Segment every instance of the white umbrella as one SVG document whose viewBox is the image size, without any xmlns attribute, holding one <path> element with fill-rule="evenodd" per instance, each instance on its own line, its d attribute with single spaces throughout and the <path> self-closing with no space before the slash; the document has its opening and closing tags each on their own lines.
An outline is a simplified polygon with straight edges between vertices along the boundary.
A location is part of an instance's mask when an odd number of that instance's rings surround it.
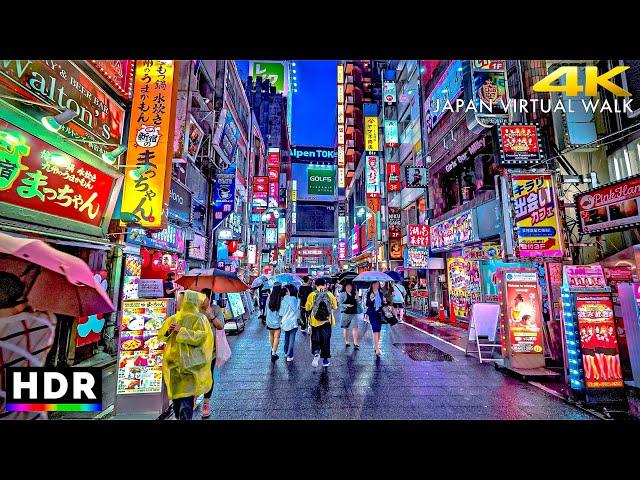
<svg viewBox="0 0 640 480">
<path fill-rule="evenodd" d="M 358 275 L 351 280 L 354 282 L 358 282 L 369 283 L 377 281 L 384 282 L 394 282 L 393 278 L 383 272 L 375 271 L 367 271 L 369 272 L 364 272 Z"/>
</svg>

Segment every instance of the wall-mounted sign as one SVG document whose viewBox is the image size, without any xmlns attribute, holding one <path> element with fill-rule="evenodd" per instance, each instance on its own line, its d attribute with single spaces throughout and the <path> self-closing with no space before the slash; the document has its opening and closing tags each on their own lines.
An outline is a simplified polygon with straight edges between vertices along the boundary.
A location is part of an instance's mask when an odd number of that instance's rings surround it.
<svg viewBox="0 0 640 480">
<path fill-rule="evenodd" d="M 404 266 L 407 268 L 418 269 L 427 269 L 429 265 L 429 249 L 425 247 L 407 247 L 405 251 L 405 262 Z"/>
<path fill-rule="evenodd" d="M 280 149 L 278 148 L 270 148 L 268 149 L 267 158 L 267 166 L 270 167 L 275 167 L 279 170 L 280 162 Z"/>
<path fill-rule="evenodd" d="M 338 259 L 339 261 L 343 261 L 347 259 L 347 245 L 346 240 L 339 240 L 338 245 Z"/>
<path fill-rule="evenodd" d="M 463 257 L 469 260 L 494 260 L 502 257 L 501 245 L 498 243 L 484 242 L 478 245 L 476 245 L 463 247 Z"/>
<path fill-rule="evenodd" d="M 367 197 L 380 197 L 380 158 L 376 155 L 366 155 L 365 157 L 366 193 Z"/>
<path fill-rule="evenodd" d="M 400 239 L 403 235 L 402 231 L 401 210 L 400 208 L 388 207 L 388 214 L 387 219 L 389 234 L 389 239 Z"/>
<path fill-rule="evenodd" d="M 580 228 L 583 233 L 593 234 L 620 230 L 640 226 L 640 174 L 623 180 L 604 185 L 576 196 L 576 203 L 580 221 Z"/>
<path fill-rule="evenodd" d="M 384 120 L 385 147 L 398 147 L 399 145 L 398 128 L 398 124 L 397 120 Z"/>
<path fill-rule="evenodd" d="M 395 103 L 397 100 L 396 83 L 392 81 L 383 81 L 383 98 L 386 103 Z"/>
<path fill-rule="evenodd" d="M 309 162 L 316 161 L 329 161 L 336 158 L 336 150 L 332 148 L 328 147 L 302 146 L 295 146 L 291 148 L 290 153 L 292 160 L 303 162 L 307 159 Z"/>
<path fill-rule="evenodd" d="M 190 222 L 192 210 L 191 193 L 184 187 L 172 179 L 170 190 L 169 215 L 185 222 Z"/>
<path fill-rule="evenodd" d="M 505 69 L 499 70 L 495 68 L 501 65 L 506 66 L 504 61 L 483 61 L 480 69 L 474 68 L 475 62 L 471 62 L 471 75 L 470 82 L 471 94 L 470 99 L 472 99 L 475 106 L 475 111 L 470 108 L 467 112 L 467 124 L 470 131 L 477 132 L 480 127 L 487 127 L 508 122 L 509 114 L 507 109 L 508 98 L 507 74 Z M 488 70 L 487 66 L 494 67 Z"/>
<path fill-rule="evenodd" d="M 430 229 L 428 225 L 422 224 L 411 224 L 407 226 L 407 245 L 409 246 L 430 247 Z"/>
<path fill-rule="evenodd" d="M 307 169 L 307 191 L 309 195 L 335 195 L 335 169 L 333 168 L 314 167 L 308 166 Z"/>
<path fill-rule="evenodd" d="M 259 76 L 265 81 L 269 81 L 271 86 L 275 87 L 277 93 L 282 93 L 286 97 L 288 93 L 288 66 L 287 62 L 269 61 L 251 61 L 249 67 L 249 72 L 253 79 L 255 79 Z"/>
<path fill-rule="evenodd" d="M 133 91 L 134 77 L 134 60 L 90 60 L 89 63 L 92 68 L 121 96 L 127 100 L 131 99 Z"/>
<path fill-rule="evenodd" d="M 520 257 L 562 257 L 564 253 L 561 229 L 561 220 L 557 205 L 557 197 L 553 177 L 549 172 L 539 174 L 512 174 L 512 203 L 514 222 L 517 227 L 517 250 L 516 255 Z"/>
<path fill-rule="evenodd" d="M 138 286 L 138 294 L 139 298 L 160 298 L 165 297 L 163 286 L 163 279 L 140 279 Z"/>
<path fill-rule="evenodd" d="M 389 243 L 389 258 L 392 260 L 403 260 L 403 249 L 401 241 L 399 238 L 390 238 Z"/>
<path fill-rule="evenodd" d="M 472 67 L 474 70 L 491 71 L 502 71 L 506 70 L 506 60 L 472 60 Z"/>
<path fill-rule="evenodd" d="M 371 116 L 367 116 L 365 119 L 365 150 L 371 152 L 379 152 L 379 136 L 378 117 Z"/>
<path fill-rule="evenodd" d="M 135 244 L 157 249 L 174 251 L 183 253 L 185 244 L 184 233 L 182 229 L 177 227 L 169 222 L 166 227 L 162 230 L 151 233 L 145 232 L 145 230 L 138 228 L 129 228 L 126 239 L 127 243 Z"/>
<path fill-rule="evenodd" d="M 201 235 L 195 234 L 194 239 L 189 242 L 188 257 L 193 259 L 200 260 L 206 260 L 206 254 L 207 238 Z"/>
<path fill-rule="evenodd" d="M 344 146 L 338 146 L 338 157 L 337 155 L 338 161 L 338 188 L 345 188 L 346 182 L 346 174 L 345 155 Z"/>
<path fill-rule="evenodd" d="M 427 168 L 419 167 L 405 166 L 405 170 L 406 188 L 427 188 L 428 184 L 428 177 Z"/>
<path fill-rule="evenodd" d="M 432 250 L 444 249 L 478 240 L 477 232 L 474 217 L 473 210 L 468 210 L 448 219 L 438 223 L 430 227 L 431 243 Z"/>
<path fill-rule="evenodd" d="M 278 240 L 278 231 L 277 227 L 275 228 L 269 228 L 269 227 L 265 229 L 265 243 L 273 245 L 277 244 Z"/>
<path fill-rule="evenodd" d="M 536 124 L 510 124 L 497 126 L 498 141 L 500 152 L 500 158 L 499 165 L 514 165 L 533 164 L 538 163 L 541 158 L 539 130 Z"/>
<path fill-rule="evenodd" d="M 173 60 L 138 60 L 136 64 L 134 91 L 126 161 L 126 172 L 122 199 L 121 214 L 127 214 L 136 219 L 138 224 L 147 229 L 162 229 L 166 225 L 171 169 L 171 151 L 175 117 L 173 113 L 177 92 L 177 82 L 174 83 L 174 76 L 177 72 L 177 66 Z"/>
<path fill-rule="evenodd" d="M 117 195 L 120 184 L 119 174 L 104 172 L 79 159 L 74 157 L 19 128 L 5 121 L 0 119 L 0 215 L 26 219 L 45 225 L 57 224 L 61 228 L 67 228 L 60 219 L 71 221 L 70 226 L 87 225 L 100 228 L 110 218 L 114 205 L 111 195 Z"/>
<path fill-rule="evenodd" d="M 564 278 L 569 289 L 602 289 L 607 288 L 607 282 L 601 265 L 564 265 L 563 268 Z"/>
<path fill-rule="evenodd" d="M 451 102 L 457 98 L 462 91 L 463 70 L 462 61 L 457 60 L 452 62 L 442 76 L 440 81 L 436 84 L 432 91 L 427 98 L 424 105 L 424 116 L 427 133 L 432 130 L 442 117 L 444 113 L 443 108 L 447 102 Z"/>
<path fill-rule="evenodd" d="M 461 154 L 457 156 L 452 160 L 446 163 L 443 168 L 436 167 L 434 170 L 437 171 L 443 170 L 447 173 L 449 173 L 458 167 L 465 164 L 469 160 L 473 159 L 477 152 L 485 148 L 487 144 L 486 136 L 481 136 L 470 144 Z M 432 170 L 432 174 L 434 173 Z"/>
<path fill-rule="evenodd" d="M 194 117 L 191 114 L 190 116 L 187 128 L 185 132 L 185 154 L 191 161 L 195 162 L 204 137 L 204 130 L 200 126 Z"/>
<path fill-rule="evenodd" d="M 400 164 L 395 162 L 390 162 L 386 164 L 387 186 L 387 190 L 390 192 L 396 192 L 401 190 L 400 168 Z"/>
<path fill-rule="evenodd" d="M 73 62 L 68 60 L 2 60 L 0 64 L 0 93 L 3 101 L 11 104 L 39 122 L 44 115 L 54 115 L 67 109 L 74 110 L 78 115 L 68 123 L 63 125 L 58 133 L 72 140 L 79 140 L 78 145 L 99 156 L 106 151 L 112 150 L 113 146 L 104 146 L 105 143 L 117 145 L 121 143 L 125 114 L 125 109 L 120 105 Z M 52 108 L 43 108 L 37 103 L 48 105 Z M 20 99 L 26 100 L 34 103 L 23 103 Z"/>
<path fill-rule="evenodd" d="M 351 240 L 352 238 L 351 247 L 351 251 L 352 255 L 356 255 L 360 253 L 360 243 L 359 239 L 360 231 L 360 227 L 361 226 L 357 225 L 352 229 L 352 233 Z"/>
</svg>

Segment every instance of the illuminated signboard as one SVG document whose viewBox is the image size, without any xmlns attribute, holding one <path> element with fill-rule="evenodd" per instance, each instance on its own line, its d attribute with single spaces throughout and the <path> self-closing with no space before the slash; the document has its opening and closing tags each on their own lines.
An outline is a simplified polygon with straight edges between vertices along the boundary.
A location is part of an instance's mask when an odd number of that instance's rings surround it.
<svg viewBox="0 0 640 480">
<path fill-rule="evenodd" d="M 360 248 L 359 235 L 360 228 L 359 226 L 355 226 L 352 230 L 352 240 L 351 247 L 352 255 L 356 255 L 360 252 Z"/>
<path fill-rule="evenodd" d="M 399 145 L 398 128 L 398 124 L 397 120 L 384 120 L 385 147 L 398 147 Z"/>
<path fill-rule="evenodd" d="M 111 87 L 127 100 L 130 100 L 133 92 L 134 74 L 134 60 L 90 60 L 90 66 L 104 78 Z"/>
<path fill-rule="evenodd" d="M 428 225 L 422 224 L 411 224 L 407 226 L 407 245 L 410 246 L 429 247 L 430 243 L 430 230 Z"/>
<path fill-rule="evenodd" d="M 189 258 L 200 260 L 206 260 L 206 252 L 207 238 L 201 235 L 195 234 L 194 239 L 189 242 L 188 255 Z"/>
<path fill-rule="evenodd" d="M 248 245 L 247 261 L 249 265 L 255 265 L 257 262 L 257 245 L 253 244 Z"/>
<path fill-rule="evenodd" d="M 405 172 L 406 188 L 427 188 L 428 184 L 428 177 L 427 168 L 419 167 L 405 166 Z"/>
<path fill-rule="evenodd" d="M 431 226 L 430 227 L 430 237 L 432 251 L 440 250 L 466 243 L 478 240 L 478 238 L 473 210 L 468 210 L 448 219 Z"/>
<path fill-rule="evenodd" d="M 365 160 L 366 190 L 366 195 L 371 198 L 380 196 L 380 158 L 376 155 L 366 155 Z"/>
<path fill-rule="evenodd" d="M 543 352 L 542 337 L 542 301 L 538 283 L 536 271 L 513 271 L 506 268 L 503 275 L 504 289 L 504 297 L 503 308 L 506 312 L 506 321 L 508 323 L 510 355 L 523 354 L 539 354 Z"/>
<path fill-rule="evenodd" d="M 428 268 L 429 262 L 429 249 L 425 247 L 407 247 L 405 251 L 405 267 L 407 268 L 424 269 Z"/>
<path fill-rule="evenodd" d="M 347 232 L 346 227 L 346 217 L 344 216 L 338 216 L 338 238 L 341 239 L 346 239 Z"/>
<path fill-rule="evenodd" d="M 383 98 L 386 103 L 395 103 L 397 100 L 396 83 L 391 81 L 383 81 Z"/>
<path fill-rule="evenodd" d="M 267 160 L 267 166 L 270 167 L 279 167 L 280 163 L 280 150 L 277 148 L 270 148 L 268 149 Z"/>
<path fill-rule="evenodd" d="M 557 206 L 558 201 L 552 173 L 543 173 L 539 174 L 512 174 L 512 196 L 511 203 L 513 211 L 514 221 L 517 227 L 517 257 L 562 257 L 564 252 L 561 230 L 560 216 Z"/>
<path fill-rule="evenodd" d="M 379 151 L 379 136 L 378 117 L 365 117 L 365 151 L 375 152 Z"/>
<path fill-rule="evenodd" d="M 401 190 L 400 168 L 400 164 L 396 162 L 390 162 L 386 164 L 387 186 L 387 190 L 390 192 L 397 192 Z"/>
<path fill-rule="evenodd" d="M 278 229 L 276 228 L 266 228 L 265 231 L 265 242 L 268 244 L 277 244 L 278 238 Z"/>
<path fill-rule="evenodd" d="M 342 64 L 338 64 L 340 65 L 337 65 L 337 82 L 338 84 L 342 84 L 344 81 L 344 67 Z"/>
<path fill-rule="evenodd" d="M 500 150 L 500 159 L 499 164 L 507 166 L 512 165 L 534 164 L 539 162 L 541 157 L 539 132 L 537 125 L 531 124 L 511 124 L 497 126 L 498 138 L 498 142 Z"/>
<path fill-rule="evenodd" d="M 161 229 L 166 225 L 172 160 L 171 153 L 175 116 L 173 111 L 176 99 L 177 90 L 174 78 L 175 62 L 171 60 L 138 60 L 136 66 L 131 122 L 129 128 L 128 148 L 126 158 L 126 172 L 122 197 L 121 218 L 126 214 L 136 219 L 137 223 L 145 229 Z M 121 221 L 121 225 L 127 224 Z"/>
<path fill-rule="evenodd" d="M 297 200 L 302 201 L 313 200 L 330 202 L 335 200 L 336 186 L 336 164 L 323 164 L 291 163 L 292 177 L 297 183 Z"/>
<path fill-rule="evenodd" d="M 444 113 L 443 108 L 446 102 L 455 100 L 459 96 L 462 91 L 463 72 L 462 61 L 458 60 L 452 62 L 443 75 L 426 100 L 424 106 L 424 116 L 427 132 L 432 130 L 442 117 Z"/>
<path fill-rule="evenodd" d="M 338 261 L 342 261 L 346 260 L 347 256 L 347 247 L 346 240 L 339 240 L 338 245 Z"/>
<path fill-rule="evenodd" d="M 249 70 L 250 74 L 254 79 L 260 76 L 264 81 L 269 80 L 271 86 L 275 87 L 277 93 L 281 93 L 287 96 L 288 92 L 288 66 L 286 62 L 272 61 L 250 61 Z"/>
</svg>

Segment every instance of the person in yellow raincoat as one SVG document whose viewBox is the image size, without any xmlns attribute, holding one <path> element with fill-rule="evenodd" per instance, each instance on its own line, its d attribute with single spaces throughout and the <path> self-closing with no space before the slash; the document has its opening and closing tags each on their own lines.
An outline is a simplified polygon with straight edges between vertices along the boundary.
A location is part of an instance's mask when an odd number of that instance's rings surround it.
<svg viewBox="0 0 640 480">
<path fill-rule="evenodd" d="M 172 400 L 176 419 L 183 420 L 192 420 L 194 405 L 194 398 L 209 391 L 212 386 L 211 364 L 213 347 L 213 335 L 208 318 L 199 310 L 205 298 L 203 294 L 187 289 L 184 293 L 176 314 L 167 318 L 158 333 L 159 340 L 166 342 L 163 360 L 163 376 L 167 389 L 168 397 Z"/>
</svg>

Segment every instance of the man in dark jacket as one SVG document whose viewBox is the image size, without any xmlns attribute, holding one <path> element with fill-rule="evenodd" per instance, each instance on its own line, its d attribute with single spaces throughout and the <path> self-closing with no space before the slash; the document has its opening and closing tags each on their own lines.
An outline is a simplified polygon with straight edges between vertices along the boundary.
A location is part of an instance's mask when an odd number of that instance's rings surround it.
<svg viewBox="0 0 640 480">
<path fill-rule="evenodd" d="M 307 334 L 307 330 L 309 319 L 309 312 L 305 308 L 306 301 L 308 296 L 314 290 L 310 284 L 310 280 L 308 276 L 305 276 L 302 278 L 303 284 L 299 289 L 298 293 L 298 297 L 300 300 L 300 308 L 301 312 L 300 314 L 301 330 Z"/>
</svg>

